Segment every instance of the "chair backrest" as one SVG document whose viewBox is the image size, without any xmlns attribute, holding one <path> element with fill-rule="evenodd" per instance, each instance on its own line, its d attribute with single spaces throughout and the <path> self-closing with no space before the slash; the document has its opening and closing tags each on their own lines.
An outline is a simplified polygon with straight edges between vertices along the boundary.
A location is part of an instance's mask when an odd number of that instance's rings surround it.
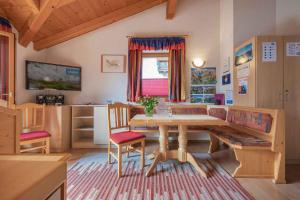
<svg viewBox="0 0 300 200">
<path fill-rule="evenodd" d="M 45 120 L 45 105 L 41 105 L 33 103 L 27 103 L 20 105 L 16 105 L 15 108 L 21 110 L 22 112 L 22 124 L 23 132 L 26 132 L 40 130 L 44 130 Z"/>
<path fill-rule="evenodd" d="M 118 103 L 110 104 L 108 106 L 108 121 L 109 135 L 111 135 L 113 131 L 119 129 L 123 129 L 128 128 L 126 129 L 130 130 L 129 122 L 130 116 L 130 112 L 129 105 L 117 102 Z"/>
<path fill-rule="evenodd" d="M 0 106 L 0 154 L 14 154 L 19 153 L 20 149 L 19 144 L 19 137 L 17 137 L 19 133 L 20 133 L 22 129 L 21 124 L 21 112 L 16 110 L 12 109 L 5 108 Z"/>
</svg>

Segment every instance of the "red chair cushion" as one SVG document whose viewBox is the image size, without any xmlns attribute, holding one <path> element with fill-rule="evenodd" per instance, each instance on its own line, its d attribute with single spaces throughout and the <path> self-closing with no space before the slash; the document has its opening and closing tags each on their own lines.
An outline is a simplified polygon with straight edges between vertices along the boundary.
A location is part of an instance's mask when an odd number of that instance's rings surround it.
<svg viewBox="0 0 300 200">
<path fill-rule="evenodd" d="M 145 135 L 140 134 L 132 131 L 124 131 L 126 132 L 115 133 L 111 135 L 111 138 L 115 143 L 120 144 L 136 140 L 140 139 L 145 138 Z"/>
<path fill-rule="evenodd" d="M 46 131 L 34 131 L 26 133 L 21 133 L 20 138 L 21 141 L 36 139 L 41 138 L 50 137 L 51 135 Z"/>
</svg>

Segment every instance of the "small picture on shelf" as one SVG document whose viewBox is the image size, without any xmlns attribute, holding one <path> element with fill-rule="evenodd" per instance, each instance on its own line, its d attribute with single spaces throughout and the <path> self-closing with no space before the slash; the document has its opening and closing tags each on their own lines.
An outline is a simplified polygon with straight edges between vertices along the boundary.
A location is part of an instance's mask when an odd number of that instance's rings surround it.
<svg viewBox="0 0 300 200">
<path fill-rule="evenodd" d="M 216 84 L 216 68 L 192 68 L 191 71 L 191 84 L 194 85 L 212 84 Z"/>
<path fill-rule="evenodd" d="M 206 94 L 215 94 L 216 92 L 216 87 L 214 86 L 204 86 L 203 89 L 203 93 Z"/>
<path fill-rule="evenodd" d="M 214 95 L 208 95 L 198 94 L 194 94 L 196 95 L 191 95 L 191 103 L 207 103 L 211 104 L 215 103 Z"/>
<path fill-rule="evenodd" d="M 203 96 L 205 95 L 199 94 L 194 94 L 196 95 L 191 95 L 191 101 L 190 99 L 191 103 L 203 103 L 204 101 Z"/>
<path fill-rule="evenodd" d="M 191 94 L 203 94 L 203 89 L 204 91 L 203 86 L 192 86 L 191 89 Z"/>
</svg>

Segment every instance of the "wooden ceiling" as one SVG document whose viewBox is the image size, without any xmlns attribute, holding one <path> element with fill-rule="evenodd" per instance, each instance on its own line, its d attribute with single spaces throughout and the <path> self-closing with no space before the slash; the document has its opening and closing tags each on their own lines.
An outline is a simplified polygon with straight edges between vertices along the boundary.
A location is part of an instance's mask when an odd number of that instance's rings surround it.
<svg viewBox="0 0 300 200">
<path fill-rule="evenodd" d="M 19 41 L 21 45 L 26 46 L 33 41 L 35 50 L 40 50 L 50 47 L 86 33 L 97 29 L 136 14 L 160 4 L 167 2 L 166 15 L 166 19 L 172 19 L 175 15 L 177 0 L 0 0 L 0 15 L 8 18 L 20 34 Z"/>
</svg>

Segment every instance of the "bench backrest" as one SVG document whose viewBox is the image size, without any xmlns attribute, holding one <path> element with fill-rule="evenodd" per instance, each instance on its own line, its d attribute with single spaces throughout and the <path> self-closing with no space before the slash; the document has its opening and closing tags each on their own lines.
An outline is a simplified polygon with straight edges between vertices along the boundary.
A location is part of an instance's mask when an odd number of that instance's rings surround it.
<svg viewBox="0 0 300 200">
<path fill-rule="evenodd" d="M 285 127 L 284 122 L 284 113 L 282 110 L 272 109 L 254 108 L 246 107 L 232 106 L 228 108 L 227 120 L 231 127 L 246 133 L 253 135 L 257 137 L 271 142 L 272 144 L 272 150 L 277 151 L 280 147 L 280 149 L 284 148 Z"/>
<path fill-rule="evenodd" d="M 227 106 L 215 105 L 208 105 L 207 107 L 207 111 L 208 115 L 224 120 L 228 119 L 227 118 L 227 112 L 228 108 Z"/>
</svg>

